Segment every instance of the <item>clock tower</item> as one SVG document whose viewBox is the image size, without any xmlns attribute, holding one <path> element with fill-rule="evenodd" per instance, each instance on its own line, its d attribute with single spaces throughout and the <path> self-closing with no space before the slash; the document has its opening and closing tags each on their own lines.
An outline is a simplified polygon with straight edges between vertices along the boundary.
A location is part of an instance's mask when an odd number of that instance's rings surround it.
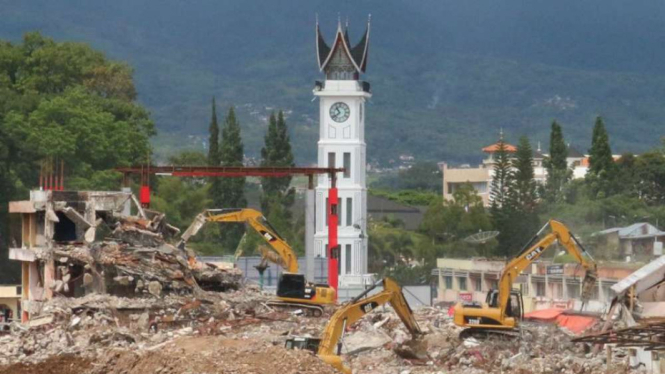
<svg viewBox="0 0 665 374">
<path fill-rule="evenodd" d="M 343 27 L 339 21 L 333 43 L 327 44 L 322 36 L 317 19 L 316 32 L 317 59 L 320 71 L 325 74 L 325 80 L 316 82 L 313 94 L 319 98 L 320 138 L 318 142 L 318 166 L 344 168 L 346 172 L 337 174 L 336 184 L 338 191 L 337 201 L 338 225 L 338 270 L 340 287 L 363 284 L 367 271 L 367 230 L 366 152 L 365 135 L 365 105 L 371 94 L 369 83 L 360 80 L 360 75 L 364 73 L 367 65 L 370 27 L 369 19 L 365 32 L 357 44 L 351 45 L 347 25 Z M 330 184 L 329 176 L 320 176 L 316 188 L 315 230 L 314 237 L 314 252 L 317 256 L 328 257 L 328 191 Z"/>
</svg>

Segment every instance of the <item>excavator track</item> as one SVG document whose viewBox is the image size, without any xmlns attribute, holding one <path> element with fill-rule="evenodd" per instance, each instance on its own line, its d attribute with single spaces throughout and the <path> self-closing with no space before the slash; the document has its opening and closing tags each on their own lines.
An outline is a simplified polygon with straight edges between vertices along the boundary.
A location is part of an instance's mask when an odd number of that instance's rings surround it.
<svg viewBox="0 0 665 374">
<path fill-rule="evenodd" d="M 301 309 L 304 311 L 307 316 L 318 317 L 322 316 L 324 310 L 322 306 L 318 305 L 309 304 L 303 303 L 290 302 L 280 301 L 273 300 L 266 303 L 268 306 L 273 307 L 280 309 L 294 310 Z"/>
<path fill-rule="evenodd" d="M 489 329 L 469 328 L 460 332 L 459 336 L 460 340 L 464 340 L 470 338 L 474 338 L 478 340 L 498 339 L 501 340 L 512 340 L 520 337 L 520 333 L 516 330 L 504 329 Z"/>
</svg>

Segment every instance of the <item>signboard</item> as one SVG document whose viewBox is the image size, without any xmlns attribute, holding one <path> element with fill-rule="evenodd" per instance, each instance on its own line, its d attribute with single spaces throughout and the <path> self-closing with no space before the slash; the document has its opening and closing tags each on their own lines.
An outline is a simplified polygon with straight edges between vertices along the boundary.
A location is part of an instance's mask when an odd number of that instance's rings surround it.
<svg viewBox="0 0 665 374">
<path fill-rule="evenodd" d="M 564 273 L 564 264 L 558 264 L 556 265 L 551 265 L 547 266 L 547 275 L 563 275 Z"/>
<path fill-rule="evenodd" d="M 469 302 L 469 303 L 473 301 L 473 297 L 472 293 L 468 292 L 460 292 L 458 295 L 458 299 L 463 302 Z"/>
</svg>

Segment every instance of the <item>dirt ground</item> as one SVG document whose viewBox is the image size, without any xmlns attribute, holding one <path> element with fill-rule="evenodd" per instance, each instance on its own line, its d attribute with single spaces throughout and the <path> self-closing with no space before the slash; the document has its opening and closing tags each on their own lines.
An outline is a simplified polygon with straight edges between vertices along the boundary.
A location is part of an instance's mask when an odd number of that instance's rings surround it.
<svg viewBox="0 0 665 374">
<path fill-rule="evenodd" d="M 86 372 L 92 367 L 92 363 L 87 359 L 70 355 L 63 355 L 61 356 L 54 356 L 41 363 L 36 364 L 24 363 L 19 363 L 2 367 L 0 365 L 0 374 L 76 374 Z"/>
<path fill-rule="evenodd" d="M 285 374 L 308 373 L 334 374 L 334 370 L 309 352 L 289 350 L 260 340 L 250 339 L 245 340 L 224 338 L 219 336 L 205 336 L 201 337 L 187 337 L 175 340 L 155 349 L 138 353 L 127 351 L 111 351 L 94 364 L 90 374 L 115 373 L 137 374 L 156 373 L 165 374 L 174 373 L 217 373 L 270 374 L 274 373 Z"/>
<path fill-rule="evenodd" d="M 183 337 L 138 353 L 122 349 L 110 349 L 104 356 L 93 362 L 86 359 L 68 355 L 54 356 L 39 364 L 29 364 L 19 363 L 0 368 L 0 374 L 146 374 L 150 373 L 169 374 L 203 373 L 212 374 L 220 373 L 229 374 L 333 374 L 337 372 L 308 351 L 289 350 L 257 339 L 230 339 L 219 336 L 203 336 L 201 337 Z"/>
</svg>

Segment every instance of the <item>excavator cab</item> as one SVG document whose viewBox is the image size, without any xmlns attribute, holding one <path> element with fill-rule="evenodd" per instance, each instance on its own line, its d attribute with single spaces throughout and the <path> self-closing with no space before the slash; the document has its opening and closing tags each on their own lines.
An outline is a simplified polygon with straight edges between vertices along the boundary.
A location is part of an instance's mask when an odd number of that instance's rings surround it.
<svg viewBox="0 0 665 374">
<path fill-rule="evenodd" d="M 510 296 L 506 310 L 506 315 L 513 318 L 517 320 L 522 320 L 524 315 L 524 304 L 522 295 L 520 291 L 512 290 Z M 498 308 L 498 300 L 499 292 L 495 289 L 491 289 L 487 294 L 486 298 L 486 302 L 489 307 L 494 308 Z"/>
<path fill-rule="evenodd" d="M 320 338 L 300 337 L 294 337 L 286 340 L 285 344 L 285 348 L 290 349 L 295 349 L 308 350 L 317 353 L 320 345 L 321 340 Z M 337 347 L 337 355 L 341 355 L 342 344 L 338 342 Z"/>
<path fill-rule="evenodd" d="M 279 297 L 303 299 L 312 299 L 315 295 L 315 290 L 313 287 L 309 287 L 304 275 L 291 273 L 283 273 L 279 279 L 277 290 L 277 296 Z"/>
</svg>

